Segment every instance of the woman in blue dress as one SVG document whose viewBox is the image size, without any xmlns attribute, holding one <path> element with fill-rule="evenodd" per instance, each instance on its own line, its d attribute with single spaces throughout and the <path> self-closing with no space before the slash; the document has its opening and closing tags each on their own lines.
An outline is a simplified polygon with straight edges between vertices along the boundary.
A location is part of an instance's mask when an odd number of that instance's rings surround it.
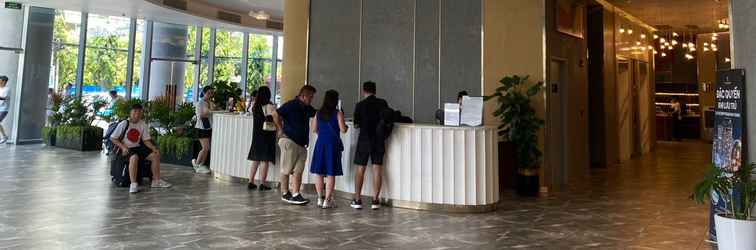
<svg viewBox="0 0 756 250">
<path fill-rule="evenodd" d="M 337 91 L 330 90 L 325 93 L 325 97 L 321 108 L 311 123 L 311 129 L 318 135 L 313 154 L 310 172 L 316 175 L 316 188 L 318 195 L 318 206 L 325 209 L 334 207 L 333 202 L 333 197 L 335 181 L 335 176 L 343 176 L 341 156 L 344 146 L 340 137 L 340 133 L 346 133 L 348 128 L 345 123 L 343 112 L 338 109 L 339 95 Z M 324 176 L 326 179 L 325 195 L 324 192 Z"/>
</svg>

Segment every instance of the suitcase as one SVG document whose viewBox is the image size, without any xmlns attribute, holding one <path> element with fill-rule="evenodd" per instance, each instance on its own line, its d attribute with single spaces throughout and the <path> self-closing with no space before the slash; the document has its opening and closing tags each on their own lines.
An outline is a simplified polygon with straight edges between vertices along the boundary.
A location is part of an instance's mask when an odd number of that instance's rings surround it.
<svg viewBox="0 0 756 250">
<path fill-rule="evenodd" d="M 129 164 L 128 159 L 120 155 L 112 155 L 111 158 L 111 181 L 118 187 L 127 187 L 131 184 L 129 174 L 129 170 L 128 166 Z M 139 181 L 140 181 L 146 178 L 152 179 L 151 163 L 146 160 L 141 160 L 138 167 L 137 177 Z"/>
</svg>

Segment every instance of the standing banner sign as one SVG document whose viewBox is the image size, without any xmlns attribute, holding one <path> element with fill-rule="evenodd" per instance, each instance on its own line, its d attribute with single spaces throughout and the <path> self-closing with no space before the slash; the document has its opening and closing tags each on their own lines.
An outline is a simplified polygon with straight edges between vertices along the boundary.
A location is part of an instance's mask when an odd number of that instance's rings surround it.
<svg viewBox="0 0 756 250">
<path fill-rule="evenodd" d="M 744 137 L 746 124 L 745 113 L 745 71 L 742 69 L 719 71 L 717 78 L 716 95 L 715 120 L 712 157 L 713 163 L 716 167 L 728 169 L 735 167 L 739 167 L 743 160 L 741 157 L 746 145 Z M 709 230 L 710 240 L 716 241 L 716 231 L 714 225 L 714 215 L 725 212 L 727 208 L 719 195 L 713 192 L 712 197 L 712 204 L 710 210 L 710 219 Z"/>
</svg>

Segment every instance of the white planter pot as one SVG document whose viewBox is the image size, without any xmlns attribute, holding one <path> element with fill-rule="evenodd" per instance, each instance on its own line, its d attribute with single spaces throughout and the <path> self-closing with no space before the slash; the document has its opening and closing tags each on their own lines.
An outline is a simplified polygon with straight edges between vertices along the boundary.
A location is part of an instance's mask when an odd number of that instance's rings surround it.
<svg viewBox="0 0 756 250">
<path fill-rule="evenodd" d="M 719 250 L 733 250 L 752 249 L 756 249 L 756 221 L 738 220 L 724 217 L 719 214 L 715 216 L 715 224 L 718 247 Z"/>
</svg>

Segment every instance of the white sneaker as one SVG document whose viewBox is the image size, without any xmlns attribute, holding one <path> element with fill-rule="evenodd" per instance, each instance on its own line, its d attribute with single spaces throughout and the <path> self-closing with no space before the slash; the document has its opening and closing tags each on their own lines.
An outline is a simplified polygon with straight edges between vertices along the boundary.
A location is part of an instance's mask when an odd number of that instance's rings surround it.
<svg viewBox="0 0 756 250">
<path fill-rule="evenodd" d="M 138 193 L 139 192 L 138 188 L 138 184 L 136 183 L 131 183 L 129 189 L 129 193 L 134 194 L 134 193 Z"/>
<path fill-rule="evenodd" d="M 195 172 L 199 174 L 209 174 L 211 172 L 210 169 L 205 166 L 199 166 L 195 168 Z"/>
<path fill-rule="evenodd" d="M 8 138 L 6 137 L 2 137 L 4 138 L 0 138 L 0 144 L 3 144 L 7 142 Z"/>
<path fill-rule="evenodd" d="M 196 163 L 196 159 L 192 159 L 191 162 L 191 163 L 195 170 L 200 166 Z"/>
<path fill-rule="evenodd" d="M 322 207 L 325 203 L 325 198 L 323 197 L 319 197 L 317 200 L 317 207 Z"/>
<path fill-rule="evenodd" d="M 169 183 L 168 182 L 161 179 L 156 180 L 158 181 L 153 181 L 151 187 L 154 188 L 169 188 L 173 185 Z"/>
</svg>

